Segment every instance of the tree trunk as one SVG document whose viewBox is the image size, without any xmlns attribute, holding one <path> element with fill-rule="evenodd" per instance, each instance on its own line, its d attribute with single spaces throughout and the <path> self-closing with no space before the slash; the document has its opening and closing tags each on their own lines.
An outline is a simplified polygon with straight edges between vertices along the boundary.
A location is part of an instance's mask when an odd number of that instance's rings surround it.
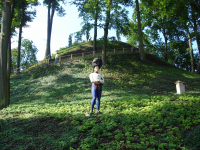
<svg viewBox="0 0 200 150">
<path fill-rule="evenodd" d="M 93 46 L 93 50 L 94 52 L 97 51 L 97 41 L 96 43 L 97 37 L 97 27 L 98 13 L 97 9 L 98 5 L 98 1 L 96 4 L 96 12 L 94 24 L 94 35 Z"/>
<path fill-rule="evenodd" d="M 14 14 L 14 10 L 16 5 L 15 2 L 15 0 L 12 0 L 11 11 L 11 18 L 13 18 Z M 12 25 L 12 21 L 11 19 L 11 23 Z"/>
<path fill-rule="evenodd" d="M 10 37 L 9 41 L 7 53 L 7 82 L 8 94 L 7 92 L 8 96 L 8 102 L 10 105 L 10 82 L 11 68 L 11 39 Z"/>
<path fill-rule="evenodd" d="M 1 30 L 0 48 L 0 109 L 5 108 L 8 106 L 9 106 L 8 92 L 8 88 L 7 79 L 8 78 L 7 73 L 7 53 L 8 45 L 10 37 L 11 27 L 10 29 L 11 23 L 11 6 L 10 2 L 5 2 L 5 0 L 2 0 L 2 13 Z"/>
<path fill-rule="evenodd" d="M 51 33 L 52 33 L 53 16 L 54 17 L 55 9 L 53 7 L 51 11 L 51 16 L 50 16 L 50 33 L 49 33 L 50 35 L 49 35 L 50 43 L 51 43 Z M 51 59 L 51 49 L 49 48 L 49 53 L 50 55 L 49 55 Z M 49 47 L 50 47 L 50 46 Z"/>
<path fill-rule="evenodd" d="M 24 6 L 22 10 L 23 15 L 22 15 L 20 27 L 19 32 L 18 46 L 18 50 L 17 61 L 17 73 L 19 73 L 20 69 L 20 61 L 21 47 L 21 40 L 22 30 L 24 19 L 24 12 L 25 14 L 24 10 Z"/>
<path fill-rule="evenodd" d="M 117 40 L 120 41 L 121 41 L 120 33 L 117 29 L 116 32 Z"/>
<path fill-rule="evenodd" d="M 86 30 L 86 36 L 87 42 L 88 40 L 89 42 L 90 34 L 89 30 Z"/>
<path fill-rule="evenodd" d="M 97 18 L 95 18 L 94 29 L 94 34 L 93 47 L 93 51 L 97 51 L 97 45 L 96 47 L 97 43 L 96 45 L 97 33 Z"/>
<path fill-rule="evenodd" d="M 103 46 L 102 57 L 103 65 L 106 65 L 106 54 L 107 42 L 108 30 L 110 19 L 110 14 L 112 2 L 112 0 L 109 0 L 108 3 L 108 7 L 106 11 L 106 22 L 104 27 L 104 31 Z"/>
<path fill-rule="evenodd" d="M 190 51 L 191 63 L 191 72 L 195 73 L 194 72 L 194 58 L 193 53 L 192 42 L 190 33 L 188 29 L 187 28 L 187 33 L 188 37 L 189 41 L 188 39 Z"/>
<path fill-rule="evenodd" d="M 194 10 L 192 9 L 194 9 L 191 3 L 192 17 L 192 19 L 194 24 L 193 28 L 195 35 L 198 49 L 199 53 L 200 56 L 200 45 L 198 35 L 197 25 L 196 20 L 194 13 Z M 198 74 L 200 74 L 200 57 L 199 59 L 197 73 Z"/>
<path fill-rule="evenodd" d="M 167 63 L 168 60 L 167 51 L 167 36 L 165 32 L 165 28 L 163 31 L 163 35 L 165 40 L 165 48 L 164 55 L 164 59 Z"/>
<path fill-rule="evenodd" d="M 50 57 L 51 59 L 50 52 L 50 33 L 51 29 L 50 25 L 51 27 L 50 20 L 50 16 L 51 4 L 51 0 L 49 0 L 48 3 L 48 11 L 47 26 L 47 42 L 45 56 L 46 59 L 49 54 Z"/>
<path fill-rule="evenodd" d="M 7 57 L 7 86 L 8 90 L 7 88 L 8 94 L 7 92 L 8 100 L 8 106 L 10 103 L 10 81 L 11 69 L 12 65 L 11 67 L 12 63 L 11 54 L 11 35 L 9 39 L 9 40 Z M 11 34 L 11 27 L 12 21 L 14 14 L 15 4 L 15 0 L 13 0 L 11 6 L 11 15 L 10 30 L 10 36 Z"/>
<path fill-rule="evenodd" d="M 197 71 L 197 74 L 200 74 L 200 58 L 199 58 Z M 200 56 L 200 53 L 199 54 Z"/>
<path fill-rule="evenodd" d="M 136 0 L 136 8 L 137 14 L 138 26 L 139 40 L 139 47 L 141 60 L 146 60 L 143 46 L 143 40 L 141 26 L 140 16 L 139 5 L 138 0 Z"/>
</svg>

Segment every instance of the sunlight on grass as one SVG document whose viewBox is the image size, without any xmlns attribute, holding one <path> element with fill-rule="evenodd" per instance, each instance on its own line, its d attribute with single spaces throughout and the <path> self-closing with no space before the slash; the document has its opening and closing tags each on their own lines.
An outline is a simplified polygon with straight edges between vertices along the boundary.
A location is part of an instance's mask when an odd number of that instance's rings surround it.
<svg viewBox="0 0 200 150">
<path fill-rule="evenodd" d="M 92 97 L 91 92 L 91 84 L 89 80 L 89 75 L 92 71 L 91 64 L 92 58 L 82 59 L 79 61 L 68 62 L 60 66 L 52 66 L 47 69 L 42 69 L 31 74 L 24 74 L 11 78 L 11 89 L 13 92 L 11 95 L 11 106 L 0 110 L 0 117 L 5 121 L 6 125 L 2 129 L 0 144 L 5 149 L 16 148 L 14 143 L 18 143 L 18 149 L 42 148 L 63 149 L 96 149 L 165 149 L 198 148 L 198 144 L 187 144 L 193 141 L 199 142 L 199 132 L 197 127 L 200 123 L 200 94 L 199 90 L 200 76 L 183 71 L 165 67 L 160 67 L 150 63 L 149 65 L 139 62 L 133 54 L 123 55 L 123 60 L 121 55 L 109 56 L 107 60 L 108 64 L 106 68 L 102 68 L 100 72 L 105 77 L 105 84 L 103 88 L 101 102 L 101 110 L 104 114 L 98 115 L 95 114 L 89 117 L 84 116 L 90 111 L 90 105 Z M 180 95 L 176 95 L 176 88 L 174 82 L 178 79 L 186 82 L 186 94 Z"/>
</svg>

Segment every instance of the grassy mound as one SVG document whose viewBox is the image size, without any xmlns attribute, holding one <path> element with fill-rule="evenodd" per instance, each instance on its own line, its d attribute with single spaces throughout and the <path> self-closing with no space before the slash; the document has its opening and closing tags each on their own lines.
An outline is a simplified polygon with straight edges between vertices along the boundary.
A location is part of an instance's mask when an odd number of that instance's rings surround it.
<svg viewBox="0 0 200 150">
<path fill-rule="evenodd" d="M 93 51 L 93 41 L 84 41 L 86 42 L 78 43 L 77 43 L 70 47 L 66 47 L 62 48 L 59 50 L 57 50 L 57 51 L 59 55 L 60 56 L 70 54 L 74 54 L 86 52 L 90 52 Z M 117 41 L 108 41 L 107 45 L 107 49 L 122 48 L 126 48 L 131 49 L 132 46 L 129 44 L 123 42 Z M 97 40 L 97 51 L 102 50 L 103 40 Z M 54 55 L 51 56 L 54 57 L 55 57 L 55 53 Z"/>
<path fill-rule="evenodd" d="M 91 63 L 93 58 L 89 58 L 66 63 L 61 65 L 52 66 L 47 69 L 42 68 L 30 75 L 26 73 L 11 78 L 11 87 L 13 92 L 11 95 L 11 105 L 7 108 L 0 110 L 0 118 L 3 118 L 5 124 L 2 128 L 2 132 L 0 136 L 0 146 L 4 149 L 82 149 L 162 149 L 182 149 L 186 148 L 200 149 L 200 143 L 199 129 L 200 121 L 200 112 L 199 108 L 200 104 L 200 76 L 174 67 L 166 63 L 151 55 L 147 55 L 148 61 L 144 62 L 140 60 L 138 54 L 126 54 L 122 55 L 107 56 L 107 67 L 100 70 L 105 79 L 101 101 L 101 111 L 104 113 L 100 115 L 84 116 L 90 111 L 91 93 L 91 84 L 89 80 L 89 75 L 92 71 Z M 182 80 L 186 86 L 186 94 L 180 95 L 176 95 L 175 81 Z"/>
</svg>

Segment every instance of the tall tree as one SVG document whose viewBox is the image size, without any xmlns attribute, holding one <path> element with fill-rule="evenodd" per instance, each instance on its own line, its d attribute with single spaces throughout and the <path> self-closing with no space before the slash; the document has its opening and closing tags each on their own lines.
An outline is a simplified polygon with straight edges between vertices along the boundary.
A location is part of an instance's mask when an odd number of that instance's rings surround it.
<svg viewBox="0 0 200 150">
<path fill-rule="evenodd" d="M 194 57 L 192 44 L 192 40 L 191 35 L 189 31 L 189 29 L 187 29 L 187 33 L 189 46 L 190 51 L 191 63 L 191 72 L 195 73 L 194 72 L 195 70 L 194 61 Z"/>
<path fill-rule="evenodd" d="M 59 12 L 58 13 L 58 16 L 62 17 L 66 14 L 64 9 L 63 8 L 60 3 L 61 1 L 64 5 L 65 4 L 65 0 L 44 0 L 43 3 L 45 5 L 48 7 L 47 25 L 47 41 L 45 55 L 44 59 L 45 58 L 49 55 L 51 58 L 51 52 L 50 48 L 51 36 L 52 29 L 53 19 L 55 11 Z"/>
<path fill-rule="evenodd" d="M 81 43 L 82 41 L 82 33 L 83 32 L 79 31 L 74 33 L 75 35 L 75 40 L 77 43 Z"/>
<path fill-rule="evenodd" d="M 200 55 L 200 37 L 199 39 L 200 35 L 198 32 L 198 24 L 197 23 L 200 17 L 200 14 L 197 14 L 195 11 L 195 7 L 191 2 L 190 4 L 191 8 L 192 20 L 193 24 L 192 25 L 196 39 L 197 45 L 197 47 Z M 200 57 L 199 59 L 197 73 L 200 74 Z"/>
<path fill-rule="evenodd" d="M 145 48 L 154 49 L 161 54 L 165 61 L 168 61 L 168 56 L 171 52 L 170 44 L 173 40 L 180 41 L 180 39 L 184 41 L 187 36 L 182 25 L 182 27 L 179 25 L 183 24 L 184 26 L 185 22 L 182 22 L 183 18 L 182 16 L 180 20 L 180 15 L 178 16 L 173 14 L 177 14 L 177 4 L 173 3 L 173 0 L 171 1 L 166 1 L 154 0 L 156 1 L 143 0 L 140 4 L 140 9 L 142 14 L 141 19 L 143 34 L 143 39 L 145 44 Z M 135 34 L 136 30 L 136 26 L 132 26 L 135 28 L 132 32 L 131 30 L 130 36 L 134 37 L 134 35 L 136 39 L 137 35 L 138 34 Z M 160 36 L 162 33 L 164 41 L 165 42 L 160 42 L 162 41 Z M 180 9 L 182 6 L 182 9 L 186 7 L 180 3 Z M 159 43 L 161 48 L 158 49 L 158 45 Z M 132 21 L 135 23 L 136 24 L 136 21 Z"/>
<path fill-rule="evenodd" d="M 11 63 L 11 39 L 10 41 L 11 35 L 11 23 L 13 22 L 12 19 L 14 15 L 14 11 L 18 0 L 14 0 L 10 1 L 6 0 L 2 0 L 2 14 L 1 31 L 1 35 L 2 35 L 0 47 L 1 47 L 0 50 L 1 56 L 0 60 L 2 60 L 0 66 L 1 66 L 0 69 L 0 80 L 3 80 L 4 82 L 1 82 L 0 85 L 0 89 L 2 89 L 0 93 L 0 109 L 6 107 L 10 104 L 10 81 Z M 38 0 L 26 0 L 30 2 L 36 1 Z M 6 55 L 4 52 L 6 48 L 7 50 Z M 6 64 L 6 68 L 5 65 L 5 60 L 7 61 Z M 7 82 L 7 85 L 5 85 L 4 81 L 5 82 Z M 6 91 L 5 88 L 5 87 L 7 87 Z M 7 70 L 7 74 L 6 72 Z M 7 39 L 8 38 L 10 39 Z M 1 59 L 2 58 L 4 59 Z"/>
<path fill-rule="evenodd" d="M 95 2 L 94 5 L 95 10 L 94 8 L 95 11 L 92 13 L 94 20 L 94 34 L 93 47 L 93 51 L 97 51 L 97 46 L 96 42 L 97 38 L 97 23 L 99 16 L 99 9 L 100 11 L 99 2 L 100 4 L 99 0 L 93 1 Z"/>
<path fill-rule="evenodd" d="M 106 53 L 107 43 L 108 31 L 110 20 L 110 14 L 112 7 L 112 0 L 108 0 L 106 6 L 106 19 L 104 27 L 104 33 L 103 44 L 102 57 L 103 65 L 106 65 Z"/>
<path fill-rule="evenodd" d="M 20 62 L 21 46 L 22 30 L 23 27 L 26 26 L 27 22 L 32 22 L 34 18 L 36 15 L 36 11 L 34 10 L 35 11 L 30 11 L 30 6 L 32 9 L 32 6 L 36 6 L 38 4 L 37 1 L 30 2 L 32 3 L 25 1 L 27 0 L 19 0 L 21 1 L 17 1 L 16 7 L 15 11 L 17 12 L 15 18 L 17 18 L 19 22 L 20 20 L 19 29 L 18 44 L 18 48 L 17 65 L 18 70 L 17 68 L 18 73 L 20 70 Z"/>
<path fill-rule="evenodd" d="M 81 31 L 83 35 L 86 35 L 86 40 L 89 41 L 90 37 L 90 31 L 93 27 L 93 26 L 89 21 L 89 17 L 90 19 L 89 15 L 85 15 L 84 17 L 83 15 L 83 22 L 80 24 L 83 25 Z"/>
<path fill-rule="evenodd" d="M 194 4 L 199 7 L 199 2 L 192 0 L 187 1 L 185 0 L 178 1 L 174 4 L 174 0 L 153 0 L 155 1 L 148 0 L 144 0 L 140 3 L 141 19 L 141 25 L 143 32 L 144 43 L 145 48 L 154 49 L 156 54 L 160 57 L 171 63 L 175 64 L 180 67 L 185 69 L 190 70 L 191 67 L 191 71 L 195 70 L 196 64 L 196 54 L 194 58 L 193 53 L 192 43 L 196 37 L 198 43 L 199 32 L 198 31 L 199 25 L 200 25 L 198 21 L 200 16 L 199 15 L 198 10 L 194 8 Z M 138 38 L 138 30 L 136 24 L 136 20 L 132 20 L 134 21 L 130 22 L 131 28 L 127 31 L 129 32 L 128 41 L 132 44 L 138 43 L 137 36 Z M 137 18 L 134 10 L 134 18 Z M 189 42 L 189 46 L 185 43 Z M 180 61 L 184 58 L 184 62 Z M 163 39 L 161 38 L 163 34 Z"/>
<path fill-rule="evenodd" d="M 37 55 L 38 50 L 36 46 L 34 45 L 32 40 L 27 39 L 23 39 L 22 43 L 21 56 L 22 54 L 21 65 L 24 70 L 25 66 L 33 64 L 37 62 L 36 53 Z"/>
<path fill-rule="evenodd" d="M 22 69 L 25 69 L 25 66 L 33 64 L 37 62 L 36 53 L 37 55 L 38 50 L 34 44 L 33 45 L 33 41 L 26 39 L 22 39 L 21 50 L 21 54 L 20 65 Z M 17 49 L 19 48 L 15 48 L 13 49 L 12 50 L 12 65 L 13 69 L 16 69 L 17 63 L 17 58 L 16 60 L 17 53 Z"/>
<path fill-rule="evenodd" d="M 199 10 L 196 9 L 196 7 L 200 6 L 200 5 L 199 1 L 190 0 L 186 1 L 184 0 L 178 1 L 175 4 L 173 0 L 169 0 L 167 1 L 163 1 L 161 4 L 160 1 L 156 1 L 156 4 L 154 0 L 154 3 L 160 7 L 156 7 L 163 11 L 160 11 L 161 16 L 165 16 L 164 15 L 168 18 L 173 18 L 173 22 L 175 22 L 176 21 L 176 27 L 173 28 L 180 32 L 182 31 L 180 30 L 184 30 L 185 34 L 185 37 L 188 37 L 189 42 L 191 42 L 190 36 L 189 35 L 192 29 L 195 36 L 199 53 L 200 53 L 200 43 L 199 34 L 197 29 L 199 28 L 199 24 L 198 21 L 200 17 Z M 191 44 L 189 44 L 191 59 L 191 63 L 193 58 L 193 55 Z M 199 63 L 197 71 L 198 74 L 200 74 L 200 60 L 199 58 Z M 174 34 L 176 32 L 173 32 L 176 30 L 172 30 L 174 31 L 170 33 Z M 174 19 L 174 17 L 177 17 L 178 19 Z M 170 27 L 172 24 L 171 22 Z M 177 21 L 175 20 L 179 20 Z M 180 35 L 179 37 L 181 37 Z"/>
<path fill-rule="evenodd" d="M 93 51 L 96 51 L 97 49 L 97 29 L 99 25 L 101 28 L 101 24 L 97 22 L 101 22 L 102 18 L 103 20 L 102 13 L 103 9 L 105 4 L 104 1 L 100 0 L 84 0 L 80 1 L 74 0 L 70 3 L 76 5 L 77 8 L 78 6 L 79 16 L 80 17 L 81 17 L 89 23 L 89 21 L 94 21 L 94 23 L 92 25 L 94 28 L 94 32 L 93 47 Z M 88 29 L 91 29 L 91 25 L 88 26 L 87 24 Z"/>
<path fill-rule="evenodd" d="M 19 29 L 18 44 L 18 48 L 17 63 L 17 69 L 18 67 L 17 72 L 18 74 L 20 71 L 20 55 L 21 51 L 20 53 L 21 49 L 21 40 L 22 32 L 22 28 L 24 24 L 25 12 L 25 5 L 26 1 L 25 1 L 23 2 L 22 3 L 22 7 L 21 14 L 23 14 L 19 16 L 21 16 L 21 21 Z"/>
<path fill-rule="evenodd" d="M 139 40 L 139 47 L 141 60 L 145 60 L 145 58 L 146 60 L 144 51 L 143 46 L 143 37 L 141 28 L 140 13 L 138 0 L 136 0 L 136 8 L 137 14 L 138 26 Z"/>
<path fill-rule="evenodd" d="M 178 28 L 179 32 L 181 29 L 186 34 L 188 38 L 188 42 L 190 53 L 190 59 L 191 67 L 190 65 L 191 70 L 189 71 L 194 72 L 195 72 L 195 59 L 194 57 L 192 43 L 193 39 L 192 37 L 190 27 L 191 29 L 191 24 L 189 23 L 191 19 L 190 20 L 190 15 L 187 14 L 191 14 L 190 11 L 190 6 L 189 8 L 186 1 L 180 1 L 178 5 L 172 6 L 170 7 L 173 7 L 173 12 L 171 13 L 176 14 L 176 17 L 177 15 L 179 21 L 176 24 Z"/>
<path fill-rule="evenodd" d="M 140 19 L 141 29 L 143 33 L 142 32 L 143 44 L 144 48 L 147 49 L 155 50 L 156 49 L 151 43 L 151 41 L 154 41 L 155 44 L 157 39 L 157 41 L 161 41 L 161 40 L 157 31 L 159 29 L 151 30 L 151 26 L 152 27 L 154 22 L 153 21 L 154 19 L 151 14 L 150 16 L 152 17 L 146 17 L 146 15 L 144 12 L 148 13 L 149 11 L 152 12 L 149 7 L 146 8 L 144 4 L 145 3 L 140 3 L 139 9 L 142 14 L 141 16 L 140 14 Z M 136 47 L 139 47 L 139 37 L 138 28 L 137 11 L 135 8 L 132 17 L 132 20 L 130 21 L 128 26 L 126 26 L 127 28 L 124 34 L 127 38 L 127 42 L 132 45 Z M 148 28 L 144 28 L 148 26 L 149 24 L 150 28 L 148 31 Z M 135 5 L 132 7 L 136 8 L 136 5 Z"/>
<path fill-rule="evenodd" d="M 11 60 L 11 35 L 12 29 L 10 32 L 10 37 L 8 45 L 7 54 L 7 85 L 8 91 L 7 89 L 8 94 L 7 92 L 8 98 L 8 106 L 10 103 L 10 82 L 11 68 L 12 63 Z M 13 20 L 15 5 L 16 1 L 14 0 L 13 0 L 11 6 L 11 21 L 9 29 L 10 28 L 11 28 Z"/>
<path fill-rule="evenodd" d="M 36 53 L 37 55 L 38 50 L 34 44 L 33 45 L 33 41 L 26 39 L 22 39 L 21 52 L 21 56 L 20 65 L 22 69 L 25 69 L 25 66 L 31 65 L 37 62 Z M 16 48 L 12 49 L 12 63 L 13 69 L 16 69 L 17 65 L 17 49 L 19 48 Z"/>
<path fill-rule="evenodd" d="M 121 3 L 115 3 L 113 6 L 113 13 L 111 13 L 110 21 L 110 25 L 109 29 L 111 28 L 116 30 L 116 36 L 118 41 L 122 40 L 121 39 L 120 35 L 127 31 L 128 30 L 124 27 L 127 26 L 128 26 L 129 22 L 128 13 L 130 13 L 126 10 L 127 9 L 122 7 L 124 6 L 119 4 Z"/>
<path fill-rule="evenodd" d="M 9 77 L 7 75 L 7 51 L 9 43 L 10 36 L 11 30 L 11 4 L 9 1 L 3 0 L 2 1 L 2 14 L 1 31 L 0 48 L 0 109 L 7 107 L 9 104 L 9 98 L 8 83 L 8 79 Z"/>
<path fill-rule="evenodd" d="M 129 20 L 128 19 L 128 15 L 127 17 L 128 12 L 124 9 L 122 9 L 122 6 L 130 6 L 132 1 L 126 0 L 105 0 L 106 4 L 105 5 L 105 18 L 104 31 L 103 44 L 102 55 L 103 65 L 106 65 L 106 53 L 107 43 L 108 33 L 108 29 L 114 28 L 115 29 L 119 32 L 124 32 L 124 24 L 127 24 Z"/>
<path fill-rule="evenodd" d="M 184 29 L 186 36 L 187 34 L 188 39 L 190 52 L 191 62 L 191 72 L 193 72 L 195 71 L 196 63 L 195 57 L 193 55 L 192 41 L 196 40 L 198 52 L 199 52 L 200 55 L 200 39 L 199 37 L 200 35 L 198 31 L 199 25 L 200 25 L 198 19 L 199 21 L 200 15 L 199 10 L 195 9 L 200 5 L 199 1 L 190 0 L 186 1 L 184 0 L 180 1 L 179 0 L 177 5 L 173 4 L 173 2 L 174 1 L 170 0 L 170 3 L 174 5 L 170 6 L 173 7 L 172 12 L 175 15 L 180 19 L 179 23 L 176 28 L 178 28 L 178 30 Z M 200 57 L 198 63 L 197 73 L 200 74 Z"/>
</svg>

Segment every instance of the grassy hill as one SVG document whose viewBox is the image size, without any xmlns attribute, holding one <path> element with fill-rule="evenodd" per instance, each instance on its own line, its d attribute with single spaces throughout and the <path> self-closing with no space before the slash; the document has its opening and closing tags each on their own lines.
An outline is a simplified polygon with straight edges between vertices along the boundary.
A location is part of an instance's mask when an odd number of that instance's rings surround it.
<svg viewBox="0 0 200 150">
<path fill-rule="evenodd" d="M 103 87 L 100 110 L 104 113 L 99 115 L 95 114 L 89 117 L 85 116 L 90 110 L 90 105 L 92 97 L 91 92 L 91 84 L 89 80 L 89 75 L 92 71 L 91 63 L 94 58 L 87 58 L 71 62 L 67 62 L 61 65 L 51 66 L 45 69 L 40 68 L 30 74 L 26 73 L 11 78 L 11 105 L 7 108 L 0 110 L 0 118 L 3 118 L 4 124 L 0 136 L 0 146 L 4 149 L 71 149 L 81 149 L 85 150 L 92 149 L 153 149 L 185 149 L 189 148 L 200 149 L 200 108 L 200 76 L 177 68 L 164 62 L 153 55 L 147 54 L 147 61 L 141 61 L 138 54 L 119 54 L 107 57 L 107 67 L 100 70 L 105 79 L 105 84 Z M 181 95 L 176 94 L 175 80 L 183 81 L 186 86 L 186 93 Z"/>
<path fill-rule="evenodd" d="M 85 41 L 81 43 L 74 43 L 73 46 L 69 47 L 65 47 L 61 48 L 60 49 L 56 51 L 60 57 L 61 55 L 62 57 L 62 63 L 67 61 L 72 59 L 70 57 L 70 55 L 73 54 L 73 58 L 76 57 L 82 57 L 82 53 L 84 53 L 85 57 L 88 57 L 89 52 L 91 55 L 93 51 L 93 41 Z M 123 42 L 117 41 L 108 41 L 107 46 L 107 53 L 110 52 L 114 53 L 113 52 L 113 50 L 116 49 L 116 53 L 118 52 L 122 52 L 122 51 L 124 47 L 125 51 L 129 50 L 130 51 L 132 47 L 131 45 Z M 101 55 L 102 51 L 103 40 L 97 40 L 97 50 L 95 54 L 96 55 Z M 36 64 L 31 65 L 27 66 L 26 67 L 26 71 L 31 71 L 35 69 L 36 68 Z M 37 65 L 41 67 L 45 67 L 46 65 L 46 60 L 41 60 Z M 52 54 L 51 56 L 50 63 L 52 65 L 54 65 L 55 57 L 56 54 Z M 135 46 L 134 51 L 139 50 Z M 24 71 L 21 72 L 24 72 L 25 70 Z"/>
<path fill-rule="evenodd" d="M 58 54 L 61 56 L 68 54 L 75 54 L 80 53 L 93 51 L 93 41 L 85 41 L 81 43 L 77 43 L 70 47 L 59 48 L 61 49 L 56 51 L 59 53 Z M 132 46 L 129 44 L 123 42 L 117 41 L 108 41 L 107 45 L 107 49 L 122 48 L 127 48 L 131 49 Z M 97 40 L 97 51 L 102 50 L 103 41 L 101 40 Z M 54 57 L 55 57 L 55 53 L 54 55 L 51 56 Z"/>
</svg>

